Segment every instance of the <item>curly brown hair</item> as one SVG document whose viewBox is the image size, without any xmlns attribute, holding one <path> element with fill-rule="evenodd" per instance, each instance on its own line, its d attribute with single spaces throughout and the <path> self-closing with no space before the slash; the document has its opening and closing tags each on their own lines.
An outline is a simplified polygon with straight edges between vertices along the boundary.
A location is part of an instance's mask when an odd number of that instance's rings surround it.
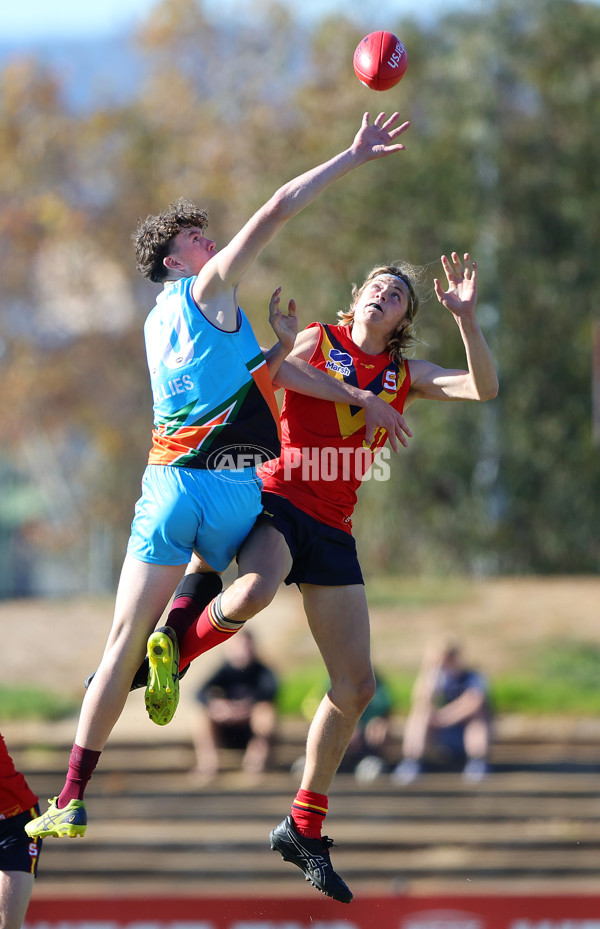
<svg viewBox="0 0 600 929">
<path fill-rule="evenodd" d="M 405 264 L 389 264 L 375 267 L 370 271 L 361 285 L 353 284 L 352 289 L 352 302 L 349 308 L 341 311 L 337 314 L 343 325 L 351 326 L 354 319 L 354 305 L 368 284 L 377 277 L 387 275 L 399 278 L 407 286 L 409 298 L 407 312 L 397 328 L 388 341 L 386 348 L 391 360 L 401 362 L 409 348 L 417 341 L 412 324 L 419 308 L 419 297 L 416 289 L 416 284 L 421 275 L 421 270 Z"/>
<path fill-rule="evenodd" d="M 191 201 L 185 198 L 181 198 L 169 205 L 167 209 L 155 215 L 149 215 L 145 220 L 141 221 L 132 236 L 136 257 L 136 267 L 143 276 L 157 283 L 162 283 L 168 274 L 163 261 L 169 253 L 172 240 L 184 228 L 197 227 L 203 230 L 207 227 L 209 218 L 207 211 L 200 209 Z"/>
</svg>

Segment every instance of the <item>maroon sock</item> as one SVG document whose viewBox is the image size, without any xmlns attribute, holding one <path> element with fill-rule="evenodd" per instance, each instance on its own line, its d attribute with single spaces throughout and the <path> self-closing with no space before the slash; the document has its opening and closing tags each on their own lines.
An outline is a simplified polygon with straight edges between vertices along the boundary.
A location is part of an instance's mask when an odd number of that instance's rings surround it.
<svg viewBox="0 0 600 929">
<path fill-rule="evenodd" d="M 64 787 L 56 803 L 59 809 L 64 808 L 73 799 L 83 800 L 85 790 L 99 759 L 101 752 L 82 748 L 74 742 L 70 755 L 68 771 Z"/>
<path fill-rule="evenodd" d="M 298 832 L 309 838 L 320 838 L 322 826 L 328 810 L 328 796 L 301 789 L 300 787 L 293 802 L 291 812 L 294 823 Z"/>
<path fill-rule="evenodd" d="M 222 595 L 220 593 L 203 611 L 195 623 L 189 628 L 180 644 L 180 670 L 186 667 L 194 658 L 227 640 L 244 626 L 244 621 L 237 622 L 230 620 L 223 614 L 220 605 Z"/>
<path fill-rule="evenodd" d="M 180 644 L 188 630 L 197 620 L 210 601 L 218 595 L 222 589 L 222 581 L 219 575 L 213 572 L 184 575 L 175 592 L 174 599 L 167 620 L 167 625 L 174 629 Z"/>
</svg>

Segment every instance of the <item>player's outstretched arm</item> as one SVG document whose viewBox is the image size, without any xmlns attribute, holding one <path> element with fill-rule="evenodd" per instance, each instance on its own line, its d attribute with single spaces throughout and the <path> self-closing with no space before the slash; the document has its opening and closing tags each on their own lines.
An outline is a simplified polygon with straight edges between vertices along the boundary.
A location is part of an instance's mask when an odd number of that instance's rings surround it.
<svg viewBox="0 0 600 929">
<path fill-rule="evenodd" d="M 477 294 L 477 265 L 466 252 L 462 261 L 455 251 L 450 258 L 442 256 L 442 264 L 447 280 L 445 289 L 439 278 L 434 280 L 435 292 L 439 302 L 451 312 L 459 329 L 465 349 L 468 370 L 446 369 L 432 363 L 418 360 L 411 362 L 412 381 L 408 401 L 418 398 L 441 400 L 472 400 L 483 401 L 494 398 L 498 392 L 498 379 L 494 361 L 475 314 Z"/>
<path fill-rule="evenodd" d="M 346 174 L 369 161 L 388 156 L 404 150 L 404 145 L 397 140 L 409 127 L 408 121 L 398 124 L 399 114 L 395 113 L 389 117 L 380 112 L 371 124 L 369 113 L 365 113 L 352 144 L 334 157 L 302 174 L 280 187 L 273 195 L 251 218 L 226 246 L 211 259 L 201 271 L 194 285 L 194 297 L 201 304 L 223 288 L 235 287 L 246 270 L 287 221 L 316 199 L 325 189 Z"/>
</svg>

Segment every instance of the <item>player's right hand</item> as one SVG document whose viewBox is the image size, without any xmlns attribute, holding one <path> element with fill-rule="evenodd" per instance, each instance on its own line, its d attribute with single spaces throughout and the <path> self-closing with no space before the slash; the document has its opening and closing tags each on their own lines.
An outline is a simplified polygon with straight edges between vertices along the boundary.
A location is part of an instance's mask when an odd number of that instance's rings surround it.
<svg viewBox="0 0 600 929">
<path fill-rule="evenodd" d="M 391 447 L 396 454 L 399 450 L 398 443 L 407 448 L 408 438 L 412 437 L 412 432 L 403 416 L 387 402 L 373 394 L 365 408 L 365 420 L 366 426 L 365 445 L 371 448 L 379 437 L 382 429 L 386 431 Z"/>
</svg>

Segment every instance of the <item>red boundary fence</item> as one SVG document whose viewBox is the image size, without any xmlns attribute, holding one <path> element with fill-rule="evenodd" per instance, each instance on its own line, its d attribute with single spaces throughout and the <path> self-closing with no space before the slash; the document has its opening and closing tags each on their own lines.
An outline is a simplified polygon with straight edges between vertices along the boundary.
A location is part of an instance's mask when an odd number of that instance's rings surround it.
<svg viewBox="0 0 600 929">
<path fill-rule="evenodd" d="M 357 898 L 349 905 L 313 896 L 297 898 L 251 898 L 195 897 L 168 898 L 115 896 L 107 898 L 32 899 L 23 929 L 600 929 L 600 896 L 574 895 L 555 896 L 500 896 L 370 897 Z"/>
</svg>

